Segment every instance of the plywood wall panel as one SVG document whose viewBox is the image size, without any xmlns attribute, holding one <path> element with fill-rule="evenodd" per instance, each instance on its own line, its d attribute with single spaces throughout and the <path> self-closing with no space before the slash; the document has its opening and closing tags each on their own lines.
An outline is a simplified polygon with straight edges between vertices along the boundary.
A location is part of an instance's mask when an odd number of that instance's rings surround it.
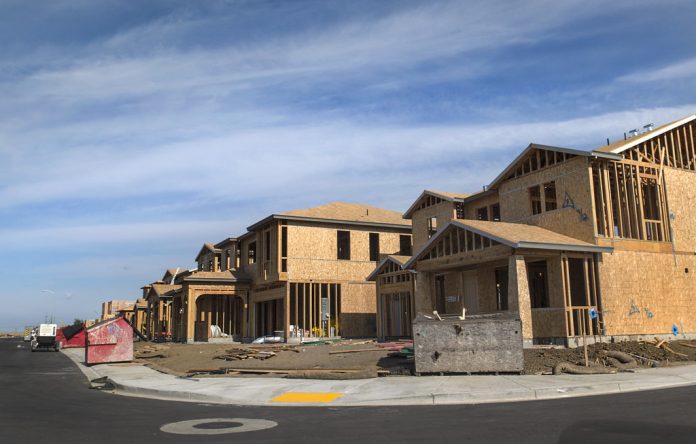
<svg viewBox="0 0 696 444">
<path fill-rule="evenodd" d="M 599 267 L 602 307 L 602 312 L 607 335 L 664 334 L 671 332 L 673 323 L 688 333 L 696 332 L 696 258 L 692 255 L 677 255 L 640 252 L 619 251 L 612 254 L 603 254 Z"/>
<path fill-rule="evenodd" d="M 588 169 L 587 159 L 583 157 L 577 157 L 566 162 L 513 179 L 504 182 L 500 185 L 499 192 L 502 220 L 507 222 L 522 223 L 539 226 L 587 242 L 594 243 L 595 239 L 593 220 L 593 210 L 590 192 L 590 175 Z M 532 215 L 529 193 L 529 187 L 540 185 L 550 181 L 555 181 L 557 209 L 536 215 Z M 562 208 L 566 194 L 573 203 L 574 208 Z"/>
<path fill-rule="evenodd" d="M 669 211 L 675 216 L 670 222 L 672 229 L 674 245 L 677 251 L 685 251 L 696 252 L 696 172 L 688 171 L 670 168 L 665 168 L 664 173 Z"/>
</svg>

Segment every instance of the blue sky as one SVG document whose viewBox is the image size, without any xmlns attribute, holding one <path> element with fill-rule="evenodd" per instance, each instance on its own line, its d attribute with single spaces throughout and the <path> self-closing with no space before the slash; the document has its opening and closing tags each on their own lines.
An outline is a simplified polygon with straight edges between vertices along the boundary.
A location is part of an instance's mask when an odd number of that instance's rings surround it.
<svg viewBox="0 0 696 444">
<path fill-rule="evenodd" d="M 18 328 L 53 314 L 60 320 L 96 317 L 102 300 L 138 298 L 141 286 L 160 277 L 166 267 L 190 267 L 202 243 L 244 233 L 244 228 L 267 214 L 339 200 L 361 202 L 403 211 L 424 188 L 471 192 L 486 184 L 529 142 L 590 149 L 622 136 L 623 132 L 650 122 L 658 124 L 696 112 L 696 2 L 686 1 L 499 1 L 171 1 L 6 0 L 0 3 L 0 276 L 0 330 Z"/>
</svg>

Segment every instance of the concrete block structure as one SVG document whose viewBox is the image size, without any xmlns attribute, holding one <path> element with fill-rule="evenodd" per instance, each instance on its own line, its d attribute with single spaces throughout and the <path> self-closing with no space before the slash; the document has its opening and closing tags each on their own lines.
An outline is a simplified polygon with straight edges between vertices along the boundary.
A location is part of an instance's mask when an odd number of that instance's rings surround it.
<svg viewBox="0 0 696 444">
<path fill-rule="evenodd" d="M 470 316 L 464 319 L 450 318 L 442 320 L 419 317 L 413 323 L 414 337 L 415 367 L 416 373 L 492 373 L 496 372 L 521 373 L 524 369 L 523 343 L 520 318 L 513 313 L 496 313 L 492 314 Z"/>
</svg>

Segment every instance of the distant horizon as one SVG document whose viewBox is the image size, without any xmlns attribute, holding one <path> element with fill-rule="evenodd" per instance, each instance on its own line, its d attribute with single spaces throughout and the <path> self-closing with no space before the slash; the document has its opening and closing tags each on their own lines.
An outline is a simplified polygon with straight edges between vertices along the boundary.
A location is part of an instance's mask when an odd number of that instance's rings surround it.
<svg viewBox="0 0 696 444">
<path fill-rule="evenodd" d="M 142 286 L 160 278 L 167 268 L 195 268 L 194 257 L 203 244 L 243 234 L 246 227 L 270 214 L 337 201 L 357 202 L 404 212 L 424 189 L 463 192 L 479 192 L 531 142 L 588 150 L 622 139 L 624 133 L 650 123 L 656 126 L 696 113 L 695 2 L 666 0 L 657 8 L 649 1 L 439 1 L 224 1 L 196 2 L 159 0 L 90 2 L 59 0 L 41 4 L 12 0 L 0 4 L 0 37 L 5 44 L 0 55 L 0 229 L 0 300 L 6 308 L 0 315 L 0 331 L 20 330 L 51 315 L 62 322 L 99 318 L 104 300 L 139 298 Z"/>
</svg>

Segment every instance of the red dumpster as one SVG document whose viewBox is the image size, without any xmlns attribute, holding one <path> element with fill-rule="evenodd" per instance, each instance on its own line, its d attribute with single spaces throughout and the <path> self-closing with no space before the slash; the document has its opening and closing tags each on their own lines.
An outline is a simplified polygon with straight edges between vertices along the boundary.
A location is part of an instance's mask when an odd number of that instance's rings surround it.
<svg viewBox="0 0 696 444">
<path fill-rule="evenodd" d="M 92 326 L 86 330 L 85 363 L 88 365 L 115 362 L 123 362 L 132 361 L 133 357 L 133 331 L 131 326 L 126 320 L 120 317 L 103 321 Z"/>
<path fill-rule="evenodd" d="M 74 326 L 69 326 L 58 329 L 56 336 L 56 342 L 60 342 L 62 348 L 85 347 L 85 328 L 81 325 Z"/>
</svg>

